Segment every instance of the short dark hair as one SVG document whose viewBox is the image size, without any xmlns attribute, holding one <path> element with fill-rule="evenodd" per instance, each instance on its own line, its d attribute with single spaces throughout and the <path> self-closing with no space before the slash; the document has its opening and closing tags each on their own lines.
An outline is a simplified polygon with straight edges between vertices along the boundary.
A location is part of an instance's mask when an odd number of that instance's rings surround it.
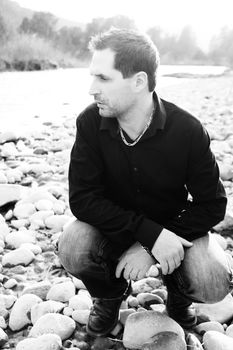
<svg viewBox="0 0 233 350">
<path fill-rule="evenodd" d="M 159 65 L 159 54 L 157 48 L 149 37 L 145 34 L 135 30 L 111 28 L 112 29 L 92 37 L 89 45 L 90 51 L 98 50 L 111 49 L 115 54 L 114 68 L 120 71 L 125 79 L 138 72 L 143 71 L 148 75 L 148 88 L 151 93 L 156 85 L 157 69 Z"/>
</svg>

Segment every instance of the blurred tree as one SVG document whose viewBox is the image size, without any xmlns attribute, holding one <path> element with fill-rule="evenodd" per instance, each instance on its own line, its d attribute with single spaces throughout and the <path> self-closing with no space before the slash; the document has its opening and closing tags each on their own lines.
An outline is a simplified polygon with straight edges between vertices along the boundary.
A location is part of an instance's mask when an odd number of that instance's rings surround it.
<svg viewBox="0 0 233 350">
<path fill-rule="evenodd" d="M 184 62 L 193 58 L 195 55 L 200 49 L 197 44 L 196 37 L 194 32 L 191 26 L 187 25 L 182 30 L 177 40 L 176 44 L 174 48 L 174 57 L 179 60 L 179 61 Z"/>
<path fill-rule="evenodd" d="M 8 32 L 6 24 L 4 19 L 0 13 L 0 42 L 3 43 L 6 41 L 8 34 Z"/>
<path fill-rule="evenodd" d="M 232 67 L 233 67 L 233 29 L 227 28 L 229 27 L 224 27 L 220 30 L 219 34 L 213 37 L 210 42 L 209 55 L 209 57 L 214 64 L 219 64 L 228 65 Z"/>
<path fill-rule="evenodd" d="M 35 12 L 32 18 L 31 19 L 25 18 L 23 20 L 19 28 L 20 32 L 37 34 L 41 37 L 48 39 L 53 39 L 55 34 L 55 27 L 57 20 L 55 16 L 50 13 L 40 12 Z"/>
<path fill-rule="evenodd" d="M 82 46 L 83 40 L 83 33 L 81 28 L 77 27 L 69 27 L 65 26 L 60 29 L 56 36 L 56 44 L 57 48 L 58 48 L 65 52 L 69 52 L 76 56 L 78 56 L 80 52 Z"/>
<path fill-rule="evenodd" d="M 107 30 L 111 28 L 112 27 L 118 28 L 135 29 L 136 27 L 135 22 L 131 19 L 126 16 L 122 15 L 118 15 L 108 18 L 93 18 L 91 22 L 87 24 L 83 39 L 83 46 L 82 53 L 83 55 L 87 55 L 89 54 L 88 49 L 88 44 L 90 40 L 91 36 L 95 35 L 99 33 Z"/>
</svg>

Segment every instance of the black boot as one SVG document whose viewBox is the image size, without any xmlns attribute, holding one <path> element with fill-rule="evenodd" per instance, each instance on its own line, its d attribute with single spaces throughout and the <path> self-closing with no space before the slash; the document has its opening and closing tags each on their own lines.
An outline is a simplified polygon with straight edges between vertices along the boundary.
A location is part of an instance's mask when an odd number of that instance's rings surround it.
<svg viewBox="0 0 233 350">
<path fill-rule="evenodd" d="M 86 329 L 88 334 L 92 336 L 97 337 L 104 336 L 111 332 L 115 327 L 118 321 L 119 311 L 122 301 L 126 299 L 131 292 L 131 285 L 130 283 L 125 292 L 122 296 L 115 298 L 108 299 L 106 298 L 95 298 L 93 302 L 93 306 L 91 310 Z"/>
<path fill-rule="evenodd" d="M 171 292 L 168 292 L 168 296 L 166 306 L 167 311 L 168 315 L 183 327 L 183 328 L 188 329 L 193 327 L 196 325 L 197 321 L 196 311 L 192 303 L 186 299 Z"/>
</svg>

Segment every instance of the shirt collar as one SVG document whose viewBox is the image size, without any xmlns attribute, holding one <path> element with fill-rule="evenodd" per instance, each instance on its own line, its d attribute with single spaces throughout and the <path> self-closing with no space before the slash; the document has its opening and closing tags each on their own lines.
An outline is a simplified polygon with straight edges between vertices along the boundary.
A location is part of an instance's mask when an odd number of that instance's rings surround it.
<svg viewBox="0 0 233 350">
<path fill-rule="evenodd" d="M 163 130 L 165 126 L 167 114 L 164 105 L 162 101 L 156 93 L 157 92 L 153 92 L 153 96 L 155 107 L 154 116 L 153 114 L 153 119 L 149 128 L 146 133 L 146 137 L 153 136 L 156 132 L 158 129 Z M 118 122 L 116 118 L 113 118 L 101 117 L 100 130 L 109 130 L 109 131 L 112 136 L 116 136 L 119 132 Z"/>
</svg>

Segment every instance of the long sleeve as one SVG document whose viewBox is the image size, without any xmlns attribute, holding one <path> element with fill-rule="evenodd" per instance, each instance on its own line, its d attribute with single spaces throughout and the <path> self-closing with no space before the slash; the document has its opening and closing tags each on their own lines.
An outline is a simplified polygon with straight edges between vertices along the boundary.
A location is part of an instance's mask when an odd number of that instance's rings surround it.
<svg viewBox="0 0 233 350">
<path fill-rule="evenodd" d="M 214 156 L 210 148 L 210 140 L 207 132 L 200 123 L 196 128 L 193 129 L 187 172 L 186 186 L 188 191 L 192 198 L 188 203 L 187 208 L 183 210 L 181 214 L 169 221 L 165 226 L 168 229 L 184 238 L 192 240 L 206 234 L 210 229 L 224 218 L 227 200 L 225 191 L 220 179 L 219 178 L 219 169 Z"/>
<path fill-rule="evenodd" d="M 84 221 L 96 227 L 113 242 L 117 244 L 119 248 L 129 246 L 138 240 L 144 245 L 152 247 L 155 240 L 163 228 L 143 215 L 138 215 L 132 210 L 126 210 L 110 200 L 106 197 L 104 162 L 99 150 L 99 146 L 95 141 L 95 133 L 93 133 L 93 137 L 90 141 L 90 132 L 86 133 L 78 119 L 77 120 L 77 131 L 76 140 L 72 149 L 69 171 L 69 193 L 70 207 L 72 212 L 79 220 Z"/>
</svg>

